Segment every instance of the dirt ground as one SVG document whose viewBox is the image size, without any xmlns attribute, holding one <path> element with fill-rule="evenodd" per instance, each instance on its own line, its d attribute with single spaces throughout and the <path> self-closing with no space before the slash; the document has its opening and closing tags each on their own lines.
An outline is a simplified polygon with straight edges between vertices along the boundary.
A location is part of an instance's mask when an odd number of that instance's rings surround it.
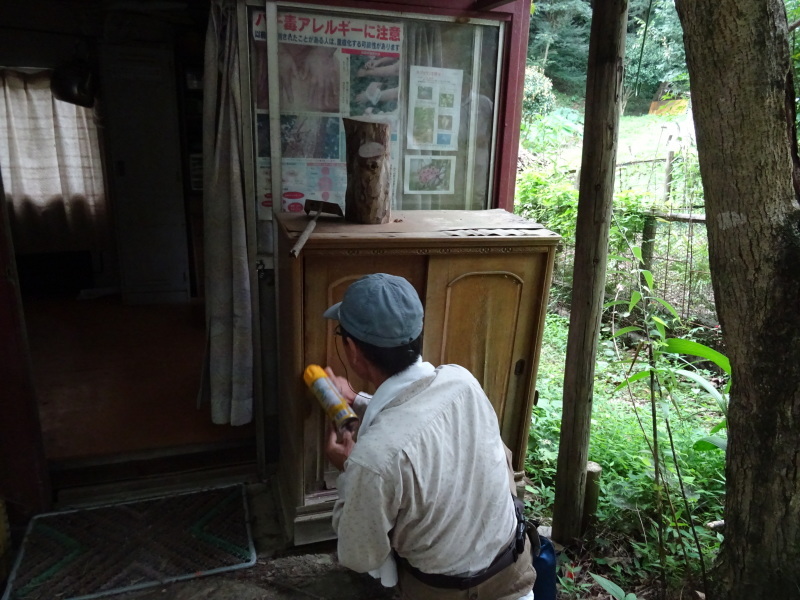
<svg viewBox="0 0 800 600">
<path fill-rule="evenodd" d="M 383 588 L 380 583 L 368 576 L 349 571 L 336 563 L 335 552 L 320 552 L 275 558 L 260 558 L 255 566 L 237 571 L 151 588 L 147 591 L 111 596 L 110 600 L 285 600 L 291 599 L 360 600 L 392 600 L 396 598 L 394 589 Z"/>
<path fill-rule="evenodd" d="M 258 555 L 257 563 L 252 567 L 117 595 L 109 596 L 109 600 L 287 600 L 291 599 L 342 600 L 393 600 L 400 597 L 393 588 L 384 588 L 379 582 L 368 575 L 355 573 L 338 564 L 336 558 L 336 545 L 333 541 L 302 547 L 290 547 L 284 538 L 272 487 L 265 483 L 248 486 L 249 504 L 254 541 Z"/>
</svg>

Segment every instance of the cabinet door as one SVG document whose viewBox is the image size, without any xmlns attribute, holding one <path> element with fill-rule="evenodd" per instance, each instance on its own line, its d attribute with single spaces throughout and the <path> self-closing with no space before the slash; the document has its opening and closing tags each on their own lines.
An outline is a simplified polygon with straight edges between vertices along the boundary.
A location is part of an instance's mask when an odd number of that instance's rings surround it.
<svg viewBox="0 0 800 600">
<path fill-rule="evenodd" d="M 503 439 L 514 454 L 514 469 L 522 470 L 529 424 L 545 297 L 548 252 L 468 254 L 456 256 L 437 256 L 430 259 L 428 274 L 423 354 L 433 364 L 458 364 L 470 370 L 482 385 L 498 416 Z"/>
<path fill-rule="evenodd" d="M 345 369 L 345 358 L 340 339 L 333 334 L 335 323 L 324 319 L 322 315 L 329 306 L 342 300 L 345 291 L 349 285 L 364 275 L 380 272 L 401 276 L 410 281 L 420 295 L 421 300 L 425 298 L 425 275 L 426 257 L 419 255 L 398 255 L 388 252 L 377 256 L 372 253 L 354 256 L 330 254 L 307 254 L 305 260 L 303 321 L 306 327 L 303 333 L 305 364 L 318 364 L 324 367 L 330 365 L 337 374 L 347 375 L 355 391 L 374 392 L 350 370 Z M 304 427 L 305 451 L 304 469 L 307 495 L 333 486 L 337 472 L 329 465 L 322 452 L 325 421 L 323 411 L 309 393 L 306 399 L 308 403 Z"/>
</svg>

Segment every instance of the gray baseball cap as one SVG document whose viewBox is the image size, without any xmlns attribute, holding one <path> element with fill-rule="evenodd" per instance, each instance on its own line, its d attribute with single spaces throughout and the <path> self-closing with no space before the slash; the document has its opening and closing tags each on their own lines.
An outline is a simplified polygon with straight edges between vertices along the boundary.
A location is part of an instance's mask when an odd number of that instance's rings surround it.
<svg viewBox="0 0 800 600">
<path fill-rule="evenodd" d="M 346 290 L 342 301 L 328 308 L 323 315 L 327 319 L 338 320 L 344 329 L 356 339 L 380 347 L 389 348 L 405 345 L 419 337 L 423 328 L 423 308 L 417 292 L 407 280 L 401 277 L 383 273 L 376 273 L 361 278 L 350 285 Z"/>
</svg>

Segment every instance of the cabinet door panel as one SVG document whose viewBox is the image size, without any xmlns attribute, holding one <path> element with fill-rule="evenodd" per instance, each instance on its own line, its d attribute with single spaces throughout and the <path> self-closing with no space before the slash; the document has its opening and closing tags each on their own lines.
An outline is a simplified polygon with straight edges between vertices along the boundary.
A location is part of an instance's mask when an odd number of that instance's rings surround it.
<svg viewBox="0 0 800 600">
<path fill-rule="evenodd" d="M 429 267 L 424 338 L 424 353 L 427 359 L 437 364 L 452 363 L 459 364 L 470 370 L 482 385 L 497 413 L 503 439 L 515 454 L 515 468 L 521 464 L 520 456 L 526 442 L 528 415 L 524 413 L 533 393 L 532 376 L 537 354 L 537 339 L 540 325 L 546 252 L 514 255 L 502 254 L 452 256 L 431 258 Z"/>
<path fill-rule="evenodd" d="M 337 374 L 347 375 L 355 391 L 375 391 L 350 370 L 345 369 L 345 358 L 340 339 L 333 334 L 336 323 L 323 319 L 323 312 L 331 305 L 342 300 L 345 291 L 349 285 L 364 275 L 379 272 L 388 273 L 404 277 L 410 281 L 424 302 L 425 294 L 425 272 L 427 260 L 423 255 L 402 256 L 387 254 L 375 255 L 333 257 L 320 254 L 307 254 L 305 261 L 305 295 L 303 303 L 305 329 L 303 333 L 306 364 L 318 364 L 332 367 Z M 322 451 L 325 428 L 325 418 L 322 410 L 309 394 L 305 423 L 306 455 L 306 493 L 332 487 L 336 474 L 326 460 Z"/>
</svg>

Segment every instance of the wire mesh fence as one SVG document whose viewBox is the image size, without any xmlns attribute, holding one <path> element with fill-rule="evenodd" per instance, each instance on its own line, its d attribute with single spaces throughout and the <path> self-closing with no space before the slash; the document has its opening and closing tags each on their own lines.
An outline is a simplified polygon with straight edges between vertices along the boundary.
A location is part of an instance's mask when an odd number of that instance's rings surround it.
<svg viewBox="0 0 800 600">
<path fill-rule="evenodd" d="M 640 248 L 642 257 L 640 268 L 649 270 L 653 275 L 653 295 L 669 302 L 684 321 L 712 325 L 717 323 L 709 266 L 708 249 L 701 182 L 695 159 L 692 155 L 670 153 L 667 158 L 632 162 L 617 165 L 615 184 L 615 199 L 628 198 L 623 206 L 614 206 L 614 218 L 617 225 L 632 209 L 644 216 L 641 227 L 636 231 L 619 225 L 616 229 L 624 232 L 624 240 L 609 250 L 611 258 L 607 266 L 606 293 L 609 299 L 629 299 L 640 284 L 640 270 L 632 266 L 639 262 L 634 256 L 634 248 Z M 572 282 L 574 247 L 565 241 L 558 253 L 554 276 L 553 299 L 557 302 L 567 301 Z"/>
</svg>

